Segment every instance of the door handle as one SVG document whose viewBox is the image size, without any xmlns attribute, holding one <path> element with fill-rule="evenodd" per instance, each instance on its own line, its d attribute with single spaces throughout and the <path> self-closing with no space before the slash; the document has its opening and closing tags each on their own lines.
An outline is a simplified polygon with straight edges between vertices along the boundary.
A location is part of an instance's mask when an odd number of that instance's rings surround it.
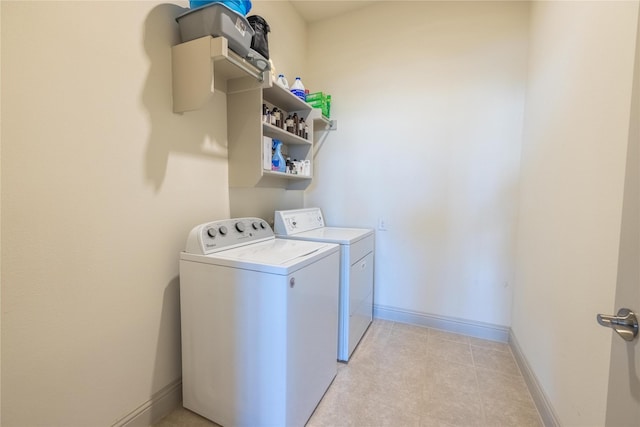
<svg viewBox="0 0 640 427">
<path fill-rule="evenodd" d="M 625 341 L 632 341 L 637 337 L 639 328 L 636 315 L 630 310 L 622 307 L 618 312 L 616 316 L 612 316 L 600 314 L 597 314 L 597 320 L 600 325 L 614 329 Z"/>
</svg>

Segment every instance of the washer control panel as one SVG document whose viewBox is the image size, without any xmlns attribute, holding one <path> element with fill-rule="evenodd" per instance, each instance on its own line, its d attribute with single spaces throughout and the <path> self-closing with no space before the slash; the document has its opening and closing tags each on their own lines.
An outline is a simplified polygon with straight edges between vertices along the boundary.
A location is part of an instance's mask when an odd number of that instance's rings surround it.
<svg viewBox="0 0 640 427">
<path fill-rule="evenodd" d="M 275 211 L 275 216 L 274 220 L 275 224 L 275 231 L 277 235 L 287 236 L 324 227 L 325 225 L 323 217 L 320 208 L 309 208 L 305 209 L 301 209 L 281 211 Z"/>
<path fill-rule="evenodd" d="M 215 221 L 199 225 L 193 228 L 188 237 L 186 245 L 185 252 L 204 255 L 227 249 L 261 241 L 275 238 L 272 229 L 264 219 L 250 217 L 248 218 L 239 218 Z"/>
</svg>

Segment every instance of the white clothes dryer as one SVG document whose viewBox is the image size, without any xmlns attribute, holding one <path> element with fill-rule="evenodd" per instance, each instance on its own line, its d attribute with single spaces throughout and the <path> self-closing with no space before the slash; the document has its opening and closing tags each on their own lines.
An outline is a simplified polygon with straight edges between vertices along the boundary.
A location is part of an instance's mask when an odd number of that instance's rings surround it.
<svg viewBox="0 0 640 427">
<path fill-rule="evenodd" d="M 276 239 L 267 222 L 258 218 L 240 218 L 207 223 L 195 227 L 188 236 L 186 250 L 180 255 L 180 298 L 182 342 L 183 406 L 223 426 L 304 426 L 337 373 L 335 354 L 337 350 L 339 268 L 339 246 L 334 244 Z"/>
<path fill-rule="evenodd" d="M 373 319 L 374 263 L 374 229 L 356 228 L 326 227 L 321 208 L 307 208 L 292 210 L 276 211 L 274 221 L 275 234 L 279 237 L 291 239 L 339 244 L 341 249 L 338 349 L 337 357 L 339 361 L 347 362 Z"/>
</svg>

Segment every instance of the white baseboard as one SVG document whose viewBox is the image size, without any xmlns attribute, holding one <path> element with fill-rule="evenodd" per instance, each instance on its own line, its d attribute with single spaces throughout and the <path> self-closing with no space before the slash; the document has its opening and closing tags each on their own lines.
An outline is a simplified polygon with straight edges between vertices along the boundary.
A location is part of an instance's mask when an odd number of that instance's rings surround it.
<svg viewBox="0 0 640 427">
<path fill-rule="evenodd" d="M 559 427 L 560 423 L 550 401 L 544 392 L 523 353 L 510 327 L 489 324 L 485 323 L 409 311 L 386 306 L 374 305 L 374 317 L 381 319 L 427 327 L 479 338 L 508 343 L 525 380 L 545 427 Z"/>
<path fill-rule="evenodd" d="M 180 378 L 163 388 L 154 394 L 149 401 L 146 402 L 113 424 L 112 427 L 149 427 L 173 411 L 181 405 L 182 401 L 182 383 Z"/>
<path fill-rule="evenodd" d="M 511 350 L 524 378 L 545 427 L 559 427 L 560 423 L 558 418 L 549 399 L 544 392 L 537 378 L 524 355 L 516 338 L 512 331 L 510 331 L 509 342 Z"/>
<path fill-rule="evenodd" d="M 387 320 L 427 327 L 479 338 L 508 343 L 510 328 L 503 326 L 484 323 L 449 317 L 440 316 L 404 310 L 388 306 L 374 305 L 374 317 Z"/>
</svg>

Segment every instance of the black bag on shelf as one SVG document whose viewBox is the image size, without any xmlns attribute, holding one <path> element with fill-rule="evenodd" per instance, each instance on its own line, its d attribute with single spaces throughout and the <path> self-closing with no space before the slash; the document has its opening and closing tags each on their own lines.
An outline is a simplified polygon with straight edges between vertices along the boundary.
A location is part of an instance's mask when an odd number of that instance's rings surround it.
<svg viewBox="0 0 640 427">
<path fill-rule="evenodd" d="M 267 33 L 270 32 L 270 28 L 268 24 L 265 19 L 260 16 L 256 15 L 251 16 L 247 17 L 248 22 L 254 30 L 255 33 L 252 38 L 251 44 L 251 48 L 261 54 L 265 59 L 269 59 L 269 55 L 268 40 Z"/>
</svg>

